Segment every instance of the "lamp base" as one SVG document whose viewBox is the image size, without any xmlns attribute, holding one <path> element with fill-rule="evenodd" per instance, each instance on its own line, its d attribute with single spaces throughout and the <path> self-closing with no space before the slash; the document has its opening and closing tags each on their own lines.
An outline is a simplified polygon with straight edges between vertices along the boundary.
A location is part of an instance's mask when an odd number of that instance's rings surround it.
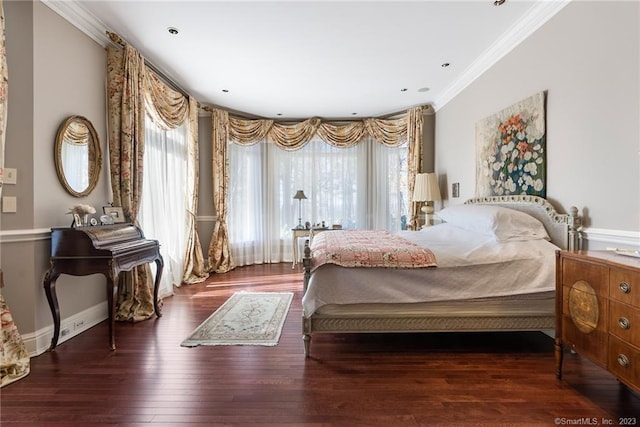
<svg viewBox="0 0 640 427">
<path fill-rule="evenodd" d="M 425 205 L 421 207 L 421 211 L 426 214 L 430 214 L 434 213 L 434 208 L 433 206 Z"/>
</svg>

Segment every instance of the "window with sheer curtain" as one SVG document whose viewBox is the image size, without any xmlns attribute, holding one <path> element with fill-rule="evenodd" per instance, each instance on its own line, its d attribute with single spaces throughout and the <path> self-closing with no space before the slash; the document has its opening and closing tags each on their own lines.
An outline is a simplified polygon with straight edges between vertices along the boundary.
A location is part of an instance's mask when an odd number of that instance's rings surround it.
<svg viewBox="0 0 640 427">
<path fill-rule="evenodd" d="M 183 267 L 188 234 L 186 215 L 186 185 L 188 157 L 187 142 L 188 122 L 172 130 L 165 130 L 156 125 L 147 114 L 145 121 L 145 144 L 142 197 L 138 219 L 146 238 L 158 240 L 161 244 L 160 249 L 165 263 L 159 291 L 161 297 L 173 295 L 173 285 L 180 285 L 182 281 Z"/>
<path fill-rule="evenodd" d="M 228 147 L 229 159 L 228 226 L 231 251 L 236 266 L 293 261 L 292 229 L 298 225 L 299 205 L 302 209 L 302 223 L 318 224 L 324 221 L 326 225 L 339 224 L 346 229 L 383 229 L 394 231 L 406 228 L 409 199 L 407 193 L 407 167 L 408 147 L 406 143 L 398 147 L 387 147 L 368 138 L 351 148 L 336 148 L 316 137 L 299 150 L 289 151 L 281 149 L 266 140 L 252 145 L 239 145 L 231 142 Z M 308 199 L 300 201 L 292 198 L 297 190 L 303 190 Z"/>
</svg>

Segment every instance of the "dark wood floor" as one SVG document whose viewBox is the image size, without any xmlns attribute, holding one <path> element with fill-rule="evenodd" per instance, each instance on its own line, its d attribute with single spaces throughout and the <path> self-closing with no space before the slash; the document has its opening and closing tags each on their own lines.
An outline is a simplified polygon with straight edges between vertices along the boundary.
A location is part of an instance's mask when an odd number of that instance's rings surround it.
<svg viewBox="0 0 640 427">
<path fill-rule="evenodd" d="M 117 323 L 116 335 L 117 351 L 109 351 L 105 322 L 64 343 L 54 351 L 32 358 L 31 375 L 0 390 L 0 424 L 81 426 L 96 425 L 269 425 L 321 425 L 403 426 L 449 424 L 480 425 L 544 425 L 601 424 L 608 419 L 618 426 L 620 417 L 635 418 L 635 425 L 640 424 L 640 400 L 606 372 L 576 355 L 566 354 L 563 381 L 555 380 L 552 339 L 541 333 L 480 334 L 314 335 L 311 359 L 305 359 L 302 353 L 300 292 L 302 276 L 288 264 L 243 267 L 225 275 L 213 275 L 206 283 L 183 287 L 164 303 L 163 317 L 138 323 Z M 239 346 L 182 348 L 179 343 L 220 305 L 237 290 L 296 292 L 278 347 Z"/>
</svg>

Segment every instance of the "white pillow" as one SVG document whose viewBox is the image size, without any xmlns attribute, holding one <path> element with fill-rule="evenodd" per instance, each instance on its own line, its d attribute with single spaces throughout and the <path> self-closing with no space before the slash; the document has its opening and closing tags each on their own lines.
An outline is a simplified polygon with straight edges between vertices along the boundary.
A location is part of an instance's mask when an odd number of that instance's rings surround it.
<svg viewBox="0 0 640 427">
<path fill-rule="evenodd" d="M 499 206 L 483 205 L 452 205 L 441 210 L 436 214 L 444 221 L 463 229 L 487 235 L 492 235 L 499 242 L 533 240 L 542 239 L 551 240 L 543 224 L 537 219 L 523 212 Z"/>
</svg>

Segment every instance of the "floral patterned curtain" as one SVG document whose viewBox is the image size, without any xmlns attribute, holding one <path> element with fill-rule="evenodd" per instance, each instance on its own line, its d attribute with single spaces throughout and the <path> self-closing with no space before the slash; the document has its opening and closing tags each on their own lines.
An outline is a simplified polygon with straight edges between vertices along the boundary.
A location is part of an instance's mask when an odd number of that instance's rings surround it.
<svg viewBox="0 0 640 427">
<path fill-rule="evenodd" d="M 208 276 L 205 265 L 204 257 L 198 233 L 197 224 L 198 189 L 199 175 L 199 157 L 198 134 L 198 103 L 194 98 L 189 97 L 188 117 L 189 123 L 190 137 L 191 141 L 188 145 L 188 158 L 189 156 L 187 183 L 187 199 L 190 203 L 187 209 L 189 234 L 184 258 L 183 283 L 196 283 L 204 281 Z"/>
<path fill-rule="evenodd" d="M 122 206 L 125 217 L 136 225 L 142 187 L 144 144 L 144 106 L 143 93 L 144 61 L 140 54 L 129 46 L 119 49 L 109 46 L 107 50 L 108 141 L 111 179 L 114 206 Z M 139 321 L 151 317 L 154 312 L 152 275 L 148 265 L 136 267 L 131 272 L 123 272 L 120 277 L 119 292 L 116 315 L 117 320 Z"/>
<path fill-rule="evenodd" d="M 0 346 L 0 388 L 28 375 L 30 371 L 30 359 L 24 343 L 14 322 L 9 308 L 5 301 L 2 291 L 4 285 L 2 271 L 0 269 L 0 321 L 1 325 Z M 5 31 L 5 22 L 3 2 L 0 0 L 0 197 L 2 192 L 4 160 L 4 152 L 7 120 L 8 92 L 8 72 L 6 58 Z"/>
<path fill-rule="evenodd" d="M 217 218 L 214 228 L 208 252 L 209 271 L 223 273 L 234 269 L 235 265 L 232 259 L 229 244 L 229 237 L 226 218 L 227 214 L 227 193 L 229 174 L 227 143 L 230 133 L 230 125 L 231 121 L 228 112 L 215 108 L 212 114 L 212 143 L 214 156 L 212 160 L 213 178 L 213 202 Z M 245 140 L 251 140 L 264 131 L 266 134 L 265 124 L 260 121 L 253 126 L 246 126 L 245 120 L 234 120 L 238 126 L 235 136 L 252 135 Z"/>
<path fill-rule="evenodd" d="M 144 148 L 144 118 L 146 111 L 153 117 L 155 122 L 168 129 L 176 128 L 188 120 L 190 139 L 189 147 L 188 206 L 189 233 L 182 279 L 186 283 L 202 282 L 206 277 L 204 259 L 197 233 L 196 217 L 197 213 L 198 150 L 197 143 L 197 102 L 172 89 L 163 82 L 145 65 L 142 55 L 129 45 L 125 45 L 124 50 L 110 45 L 107 49 L 108 108 L 109 146 L 113 204 L 122 206 L 126 217 L 136 224 L 141 195 Z M 153 315 L 153 284 L 149 265 L 144 265 L 122 275 L 117 311 L 117 320 L 143 320 Z"/>
<path fill-rule="evenodd" d="M 422 141 L 423 137 L 424 107 L 420 106 L 407 111 L 407 139 L 409 142 L 408 167 L 408 189 L 410 200 L 414 191 L 416 175 L 420 172 L 423 158 L 423 146 Z M 410 203 L 408 226 L 414 230 L 418 230 L 419 203 Z"/>
<path fill-rule="evenodd" d="M 214 108 L 212 115 L 212 133 L 214 184 L 214 205 L 218 218 L 212 237 L 209 249 L 209 271 L 224 272 L 234 268 L 230 255 L 226 218 L 226 190 L 228 183 L 228 164 L 226 144 L 230 141 L 245 145 L 254 144 L 266 136 L 280 148 L 286 150 L 296 150 L 308 143 L 316 134 L 324 141 L 336 147 L 350 147 L 360 142 L 365 135 L 369 134 L 379 143 L 389 146 L 397 146 L 407 141 L 409 145 L 408 174 L 409 194 L 412 194 L 416 175 L 419 171 L 422 160 L 422 145 L 423 107 L 416 107 L 407 111 L 403 117 L 396 119 L 383 119 L 369 118 L 362 121 L 356 121 L 337 124 L 325 122 L 318 118 L 312 118 L 296 123 L 277 123 L 272 120 L 258 119 L 244 119 L 231 116 L 226 112 Z M 417 207 L 411 206 L 409 224 L 415 226 L 417 222 Z"/>
</svg>

